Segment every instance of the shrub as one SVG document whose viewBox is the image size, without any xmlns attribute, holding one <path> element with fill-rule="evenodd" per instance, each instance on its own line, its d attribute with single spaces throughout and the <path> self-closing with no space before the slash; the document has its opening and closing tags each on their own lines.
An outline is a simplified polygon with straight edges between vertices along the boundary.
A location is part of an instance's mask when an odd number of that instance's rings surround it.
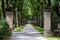
<svg viewBox="0 0 60 40">
<path fill-rule="evenodd" d="M 3 39 L 3 37 L 11 35 L 11 33 L 8 23 L 4 20 L 0 20 L 0 37 L 2 37 Z"/>
</svg>

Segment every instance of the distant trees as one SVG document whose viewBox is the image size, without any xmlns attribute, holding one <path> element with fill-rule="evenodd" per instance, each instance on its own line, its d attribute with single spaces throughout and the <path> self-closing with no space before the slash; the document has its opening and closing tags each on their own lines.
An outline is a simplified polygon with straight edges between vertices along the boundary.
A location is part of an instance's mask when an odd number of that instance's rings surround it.
<svg viewBox="0 0 60 40">
<path fill-rule="evenodd" d="M 35 16 L 34 19 L 34 23 L 38 26 L 42 26 L 43 24 L 43 20 L 42 22 L 43 16 L 43 0 L 34 0 L 31 2 L 34 9 L 35 14 L 33 15 Z"/>
</svg>

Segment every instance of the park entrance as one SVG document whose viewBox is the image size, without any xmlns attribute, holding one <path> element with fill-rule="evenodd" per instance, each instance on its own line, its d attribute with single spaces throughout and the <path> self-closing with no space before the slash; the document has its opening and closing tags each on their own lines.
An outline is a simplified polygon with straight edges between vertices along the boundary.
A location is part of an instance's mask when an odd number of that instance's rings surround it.
<svg viewBox="0 0 60 40">
<path fill-rule="evenodd" d="M 6 8 L 6 19 L 8 22 L 10 26 L 13 29 L 22 25 L 24 25 L 28 23 L 29 20 L 31 24 L 35 25 L 40 27 L 43 28 L 44 31 L 44 35 L 49 36 L 53 35 L 52 31 L 54 31 L 56 29 L 59 30 L 60 28 L 59 25 L 60 25 L 60 22 L 59 21 L 60 19 L 59 19 L 59 16 L 60 14 L 59 13 L 57 13 L 58 11 L 55 10 L 54 11 L 56 11 L 55 13 L 53 13 L 53 11 L 52 11 L 53 9 L 48 6 L 46 6 L 46 8 L 44 8 L 43 3 L 42 1 L 40 5 L 37 5 L 36 9 L 34 6 L 32 6 L 33 4 L 32 1 L 30 2 L 28 0 L 26 0 L 24 2 L 22 2 L 23 3 L 23 7 L 18 6 L 18 7 L 13 5 L 14 8 L 11 7 L 10 8 Z M 26 4 L 25 6 L 24 4 Z M 53 16 L 55 16 L 55 18 Z M 56 9 L 59 10 L 59 9 Z M 56 15 L 53 14 L 56 14 Z M 26 6 L 26 5 L 28 5 Z M 42 5 L 40 6 L 40 5 Z M 56 15 L 58 15 L 56 16 Z M 28 3 L 28 4 L 27 4 Z M 32 4 L 31 3 L 32 3 Z M 19 4 L 18 4 L 19 5 Z M 22 5 L 21 5 L 22 6 Z M 20 7 L 20 8 L 19 8 Z M 33 9 L 34 8 L 34 9 Z M 58 28 L 59 28 L 59 29 Z"/>
</svg>

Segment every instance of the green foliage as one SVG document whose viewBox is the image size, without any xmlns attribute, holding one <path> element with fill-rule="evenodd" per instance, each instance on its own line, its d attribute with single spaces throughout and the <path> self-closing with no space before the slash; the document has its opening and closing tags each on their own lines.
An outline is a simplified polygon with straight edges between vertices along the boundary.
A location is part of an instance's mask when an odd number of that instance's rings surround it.
<svg viewBox="0 0 60 40">
<path fill-rule="evenodd" d="M 10 31 L 8 23 L 4 20 L 0 20 L 0 37 L 9 36 L 10 35 Z"/>
<path fill-rule="evenodd" d="M 58 14 L 54 11 L 52 11 L 52 17 L 56 19 L 57 15 Z"/>
<path fill-rule="evenodd" d="M 58 5 L 58 1 L 60 0 L 51 0 L 51 5 L 52 7 Z"/>
<path fill-rule="evenodd" d="M 40 18 L 38 19 L 40 23 L 42 23 L 44 19 L 43 14 L 44 11 L 43 8 L 44 10 L 43 6 L 47 6 L 48 5 L 48 1 L 50 0 L 45 0 L 46 4 L 43 4 L 44 0 L 9 0 L 9 6 L 12 5 L 11 7 L 14 7 L 13 6 L 17 7 L 17 10 L 20 10 L 15 14 L 20 15 L 22 15 L 23 16 L 25 20 L 33 20 L 36 14 L 36 12 L 38 12 L 37 6 L 38 7 L 40 7 L 39 12 L 40 10 L 39 14 L 40 12 Z M 56 8 L 54 7 L 58 5 L 58 0 L 51 0 L 51 4 L 52 10 L 53 12 L 53 7 L 55 10 Z M 52 14 L 54 18 L 56 17 L 57 13 L 54 12 Z M 6 8 L 10 8 L 10 7 L 6 7 Z M 17 2 L 14 2 L 15 1 Z M 6 6 L 6 5 L 5 4 L 5 6 Z M 36 20 L 37 20 L 37 19 L 36 18 Z"/>
<path fill-rule="evenodd" d="M 24 0 L 23 4 L 22 13 L 23 11 L 23 16 L 24 16 L 26 20 L 28 20 L 35 14 L 33 6 L 31 2 L 31 0 Z"/>
<path fill-rule="evenodd" d="M 16 2 L 12 2 L 12 5 L 16 7 L 17 3 L 16 5 Z"/>
</svg>

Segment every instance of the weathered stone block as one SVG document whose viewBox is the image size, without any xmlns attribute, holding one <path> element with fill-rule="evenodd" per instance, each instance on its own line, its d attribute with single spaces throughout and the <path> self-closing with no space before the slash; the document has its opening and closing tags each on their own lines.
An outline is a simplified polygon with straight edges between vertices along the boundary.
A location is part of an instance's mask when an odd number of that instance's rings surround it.
<svg viewBox="0 0 60 40">
<path fill-rule="evenodd" d="M 51 32 L 51 9 L 44 9 L 44 35 L 47 36 L 51 36 L 52 35 Z"/>
</svg>

